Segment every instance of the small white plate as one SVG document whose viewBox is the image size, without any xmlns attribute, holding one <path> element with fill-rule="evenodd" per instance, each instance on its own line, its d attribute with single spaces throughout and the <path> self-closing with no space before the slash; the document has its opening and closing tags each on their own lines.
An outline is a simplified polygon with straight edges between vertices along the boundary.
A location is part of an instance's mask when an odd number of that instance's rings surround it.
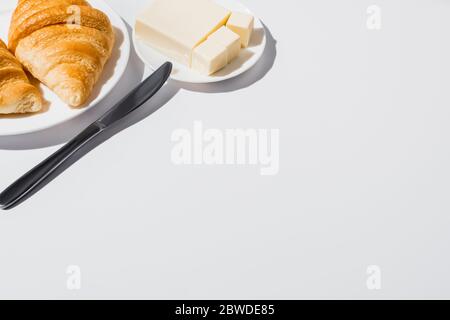
<svg viewBox="0 0 450 320">
<path fill-rule="evenodd" d="M 111 21 L 116 33 L 116 42 L 111 59 L 107 63 L 100 79 L 96 85 L 92 96 L 87 104 L 82 108 L 76 109 L 70 107 L 63 102 L 50 90 L 40 83 L 40 87 L 45 101 L 45 110 L 39 113 L 30 115 L 8 115 L 4 116 L 0 115 L 0 136 L 6 136 L 26 134 L 46 129 L 65 122 L 76 117 L 97 104 L 110 93 L 119 81 L 125 71 L 130 55 L 130 40 L 126 26 L 119 15 L 109 6 L 102 0 L 89 0 L 91 5 L 107 14 Z M 13 11 L 17 3 L 17 0 L 1 0 L 0 7 L 0 37 L 6 44 L 10 20 Z"/>
<path fill-rule="evenodd" d="M 255 27 L 249 47 L 242 50 L 238 58 L 237 58 L 225 68 L 210 76 L 203 75 L 177 62 L 172 60 L 156 50 L 147 45 L 135 36 L 135 27 L 133 30 L 133 41 L 137 54 L 146 65 L 153 70 L 154 70 L 167 61 L 173 62 L 173 70 L 171 75 L 171 79 L 183 82 L 192 83 L 209 83 L 223 81 L 237 76 L 248 70 L 256 64 L 263 54 L 266 44 L 266 36 L 264 26 L 260 20 L 243 4 L 236 0 L 214 0 L 219 4 L 232 11 L 248 13 L 255 16 Z"/>
</svg>

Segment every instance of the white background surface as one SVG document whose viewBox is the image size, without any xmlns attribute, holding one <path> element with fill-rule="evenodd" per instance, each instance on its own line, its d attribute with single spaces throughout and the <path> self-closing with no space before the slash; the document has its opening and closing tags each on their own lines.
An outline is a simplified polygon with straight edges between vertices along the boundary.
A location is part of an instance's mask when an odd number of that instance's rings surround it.
<svg viewBox="0 0 450 320">
<path fill-rule="evenodd" d="M 0 298 L 450 298 L 449 226 L 450 153 L 448 147 L 450 106 L 450 39 L 450 3 L 445 0 L 284 0 L 280 1 L 244 0 L 246 4 L 264 21 L 276 42 L 276 59 L 271 69 L 275 43 L 259 65 L 241 78 L 218 85 L 182 88 L 170 82 L 146 109 L 167 102 L 161 110 L 127 129 L 97 148 L 30 200 L 10 213 L 0 215 Z M 177 128 L 191 128 L 194 120 L 201 120 L 208 128 L 280 128 L 280 174 L 273 177 L 261 177 L 256 167 L 174 166 L 170 160 L 171 134 Z M 125 77 L 113 95 L 102 105 L 67 125 L 32 136 L 0 139 L 1 149 L 34 149 L 0 151 L 0 187 L 4 187 L 56 149 L 58 144 L 72 136 L 143 78 L 143 65 L 133 56 Z M 143 0 L 108 0 L 129 24 Z M 366 28 L 367 7 L 373 3 L 382 8 L 382 30 L 372 32 Z M 66 267 L 77 264 L 82 269 L 82 288 L 78 292 L 66 289 Z M 368 265 L 379 265 L 382 271 L 382 290 L 369 291 L 366 284 Z"/>
</svg>

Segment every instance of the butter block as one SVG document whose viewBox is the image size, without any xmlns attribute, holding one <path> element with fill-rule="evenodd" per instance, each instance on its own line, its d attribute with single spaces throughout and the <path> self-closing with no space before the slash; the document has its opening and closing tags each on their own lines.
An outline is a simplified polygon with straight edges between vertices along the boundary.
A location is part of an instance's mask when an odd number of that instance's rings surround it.
<svg viewBox="0 0 450 320">
<path fill-rule="evenodd" d="M 248 14 L 237 12 L 233 12 L 230 17 L 226 25 L 230 29 L 241 37 L 241 44 L 243 48 L 248 47 L 250 41 L 254 26 L 254 17 Z"/>
<path fill-rule="evenodd" d="M 232 12 L 210 0 L 153 0 L 152 4 L 137 16 L 136 23 L 136 36 L 152 47 L 170 58 L 187 66 L 191 66 L 192 55 L 194 48 L 207 39 L 207 37 L 226 24 L 226 23 Z"/>
<path fill-rule="evenodd" d="M 221 42 L 214 38 L 209 38 L 201 44 L 194 50 L 192 60 L 192 68 L 197 71 L 205 75 L 210 75 L 218 71 L 227 65 L 228 61 L 228 55 L 227 48 Z"/>
<path fill-rule="evenodd" d="M 224 26 L 209 36 L 208 40 L 212 40 L 226 47 L 227 51 L 227 63 L 229 63 L 239 55 L 241 48 L 241 41 L 240 36 L 232 31 L 228 28 Z"/>
</svg>

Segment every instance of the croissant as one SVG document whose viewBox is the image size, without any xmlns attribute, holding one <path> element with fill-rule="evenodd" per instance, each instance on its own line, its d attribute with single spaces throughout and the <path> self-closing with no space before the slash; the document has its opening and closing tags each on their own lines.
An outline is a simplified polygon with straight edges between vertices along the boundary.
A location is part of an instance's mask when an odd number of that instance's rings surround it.
<svg viewBox="0 0 450 320">
<path fill-rule="evenodd" d="M 85 0 L 20 0 L 13 14 L 9 32 L 9 48 L 29 72 L 53 91 L 65 102 L 71 106 L 78 107 L 84 104 L 88 99 L 106 64 L 112 53 L 115 37 L 109 18 L 102 12 L 94 8 Z"/>
<path fill-rule="evenodd" d="M 24 113 L 41 111 L 42 105 L 42 99 L 39 90 L 30 83 L 19 61 L 10 53 L 2 40 L 0 40 L 0 114 Z"/>
</svg>

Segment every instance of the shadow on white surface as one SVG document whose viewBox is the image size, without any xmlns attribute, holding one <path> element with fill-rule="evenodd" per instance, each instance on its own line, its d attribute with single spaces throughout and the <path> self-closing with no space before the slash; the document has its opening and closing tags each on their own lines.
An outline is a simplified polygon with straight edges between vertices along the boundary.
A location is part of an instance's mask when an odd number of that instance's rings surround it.
<svg viewBox="0 0 450 320">
<path fill-rule="evenodd" d="M 220 82 L 201 84 L 196 84 L 174 81 L 179 87 L 186 90 L 207 93 L 220 93 L 236 91 L 248 87 L 261 80 L 272 68 L 275 62 L 277 54 L 277 47 L 276 49 L 277 42 L 273 37 L 268 27 L 263 23 L 267 39 L 266 47 L 260 61 L 252 68 L 238 77 Z M 260 42 L 263 34 L 257 30 L 256 31 L 253 36 L 252 41 L 254 44 Z"/>
<path fill-rule="evenodd" d="M 43 188 L 79 160 L 91 151 L 115 135 L 151 115 L 165 105 L 180 90 L 168 81 L 164 86 L 152 99 L 125 118 L 117 124 L 105 129 L 104 134 L 98 136 L 94 138 L 85 145 L 80 148 L 77 153 L 49 174 L 48 179 L 45 179 L 30 192 L 23 193 L 23 196 L 19 198 L 20 200 L 16 202 L 3 202 L 3 200 L 12 200 L 8 195 L 4 198 L 3 192 L 0 206 L 4 206 L 7 204 L 16 203 L 7 210 L 11 209 L 25 201 L 41 190 Z"/>
</svg>

